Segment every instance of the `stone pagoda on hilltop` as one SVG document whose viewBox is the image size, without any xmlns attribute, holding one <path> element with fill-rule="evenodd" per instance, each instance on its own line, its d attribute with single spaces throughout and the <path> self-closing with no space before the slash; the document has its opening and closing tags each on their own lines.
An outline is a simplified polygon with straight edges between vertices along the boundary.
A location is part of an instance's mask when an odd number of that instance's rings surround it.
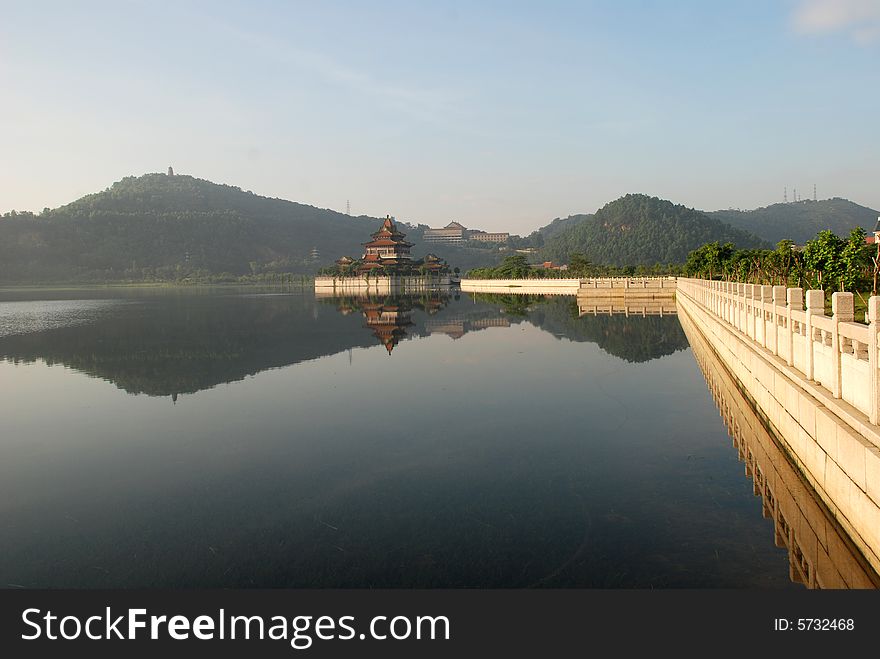
<svg viewBox="0 0 880 659">
<path fill-rule="evenodd" d="M 381 268 L 383 273 L 398 272 L 404 273 L 412 268 L 412 260 L 410 254 L 411 243 L 404 241 L 405 234 L 398 230 L 391 216 L 386 216 L 380 230 L 370 235 L 373 240 L 364 244 L 365 250 L 361 264 L 357 268 L 357 274 L 361 275 L 370 273 Z"/>
</svg>

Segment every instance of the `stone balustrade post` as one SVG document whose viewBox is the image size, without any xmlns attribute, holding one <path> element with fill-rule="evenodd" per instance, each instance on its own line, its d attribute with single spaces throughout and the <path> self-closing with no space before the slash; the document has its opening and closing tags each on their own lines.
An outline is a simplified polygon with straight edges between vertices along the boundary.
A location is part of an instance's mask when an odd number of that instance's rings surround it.
<svg viewBox="0 0 880 659">
<path fill-rule="evenodd" d="M 806 339 L 805 372 L 807 379 L 814 380 L 814 363 L 815 359 L 814 336 L 814 327 L 812 321 L 813 315 L 824 315 L 824 291 L 820 290 L 808 290 L 806 293 Z"/>
<path fill-rule="evenodd" d="M 867 321 L 869 322 L 869 334 L 868 355 L 871 389 L 869 421 L 873 424 L 880 424 L 880 374 L 878 360 L 878 331 L 880 331 L 880 296 L 871 296 L 868 301 Z"/>
<path fill-rule="evenodd" d="M 755 284 L 746 284 L 746 334 L 750 339 L 755 340 Z"/>
<path fill-rule="evenodd" d="M 740 331 L 745 333 L 744 318 L 744 306 L 745 284 L 741 283 L 737 283 L 736 286 L 737 300 L 736 298 L 737 306 L 737 326 Z"/>
<path fill-rule="evenodd" d="M 761 320 L 760 324 L 761 328 L 761 345 L 766 348 L 770 348 L 769 335 L 767 328 L 767 317 L 766 305 L 772 304 L 772 286 L 768 285 L 762 285 L 760 287 L 761 305 Z"/>
<path fill-rule="evenodd" d="M 842 386 L 841 351 L 841 340 L 839 330 L 840 322 L 852 322 L 854 318 L 854 301 L 852 293 L 836 292 L 832 296 L 832 312 L 833 316 L 832 339 L 832 393 L 835 398 L 841 398 Z"/>
<path fill-rule="evenodd" d="M 787 323 L 788 357 L 787 362 L 789 366 L 794 366 L 794 335 L 792 311 L 803 311 L 803 301 L 804 293 L 802 289 L 798 288 L 789 288 L 787 291 Z"/>
<path fill-rule="evenodd" d="M 772 302 L 773 306 L 772 319 L 773 328 L 771 334 L 772 350 L 776 356 L 780 356 L 779 342 L 781 319 L 788 317 L 785 310 L 786 300 L 786 287 L 779 285 L 772 287 Z"/>
<path fill-rule="evenodd" d="M 726 318 L 727 322 L 732 325 L 734 322 L 734 295 L 733 293 L 735 286 L 733 282 L 727 282 L 725 289 L 725 296 Z"/>
<path fill-rule="evenodd" d="M 727 281 L 724 285 L 724 319 L 731 325 L 733 325 L 733 284 Z"/>
</svg>

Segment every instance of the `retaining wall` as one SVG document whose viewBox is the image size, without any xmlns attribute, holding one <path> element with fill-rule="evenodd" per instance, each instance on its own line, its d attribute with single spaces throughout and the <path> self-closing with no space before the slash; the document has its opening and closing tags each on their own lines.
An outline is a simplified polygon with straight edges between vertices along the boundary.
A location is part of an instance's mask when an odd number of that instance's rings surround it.
<svg viewBox="0 0 880 659">
<path fill-rule="evenodd" d="M 437 277 L 423 277 L 415 276 L 393 277 L 386 276 L 374 277 L 337 277 L 326 276 L 315 278 L 315 293 L 329 294 L 389 294 L 428 291 L 450 286 L 450 280 L 449 276 Z"/>
<path fill-rule="evenodd" d="M 833 302 L 834 316 L 825 316 L 822 291 L 807 291 L 807 309 L 802 308 L 803 290 L 679 278 L 677 292 L 679 314 L 685 313 L 736 379 L 783 444 L 795 464 L 874 569 L 880 572 L 880 428 L 876 424 L 878 368 L 878 320 L 880 316 L 880 298 L 870 298 L 869 309 L 870 326 L 853 323 L 852 294 L 834 294 Z"/>
<path fill-rule="evenodd" d="M 512 293 L 527 294 L 576 295 L 580 287 L 581 279 L 461 279 L 461 288 L 462 292 L 496 293 L 505 294 Z"/>
</svg>

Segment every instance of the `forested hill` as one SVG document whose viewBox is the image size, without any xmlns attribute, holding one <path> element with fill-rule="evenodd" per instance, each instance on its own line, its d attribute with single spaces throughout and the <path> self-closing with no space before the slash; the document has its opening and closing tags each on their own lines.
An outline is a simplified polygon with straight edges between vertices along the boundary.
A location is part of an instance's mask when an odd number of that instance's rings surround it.
<svg viewBox="0 0 880 659">
<path fill-rule="evenodd" d="M 563 218 L 556 218 L 551 223 L 540 228 L 535 232 L 542 236 L 545 242 L 566 230 L 580 223 L 593 217 L 592 215 L 584 214 L 576 214 Z"/>
<path fill-rule="evenodd" d="M 783 239 L 790 239 L 799 245 L 814 238 L 820 231 L 829 229 L 841 237 L 846 237 L 853 228 L 860 227 L 869 233 L 874 229 L 879 212 L 842 198 L 815 201 L 809 200 L 787 203 L 780 203 L 749 211 L 726 210 L 711 212 L 707 214 L 732 226 L 749 231 L 774 244 Z"/>
<path fill-rule="evenodd" d="M 629 194 L 604 206 L 593 215 L 584 216 L 580 221 L 571 224 L 548 239 L 542 251 L 545 259 L 566 263 L 572 253 L 582 252 L 594 263 L 608 265 L 652 265 L 656 263 L 684 263 L 689 252 L 710 241 L 731 242 L 742 248 L 765 247 L 765 242 L 753 234 L 730 226 L 704 213 L 654 197 L 640 194 Z"/>
<path fill-rule="evenodd" d="M 183 175 L 148 174 L 138 177 L 127 177 L 105 190 L 36 216 L 29 214 L 6 215 L 0 219 L 0 281 L 54 281 L 84 279 L 165 279 L 189 272 L 244 274 L 263 271 L 309 273 L 345 254 L 359 255 L 370 233 L 378 229 L 379 219 L 351 216 L 285 200 L 263 197 L 237 188 Z M 318 248 L 318 259 L 311 258 L 312 248 Z"/>
</svg>

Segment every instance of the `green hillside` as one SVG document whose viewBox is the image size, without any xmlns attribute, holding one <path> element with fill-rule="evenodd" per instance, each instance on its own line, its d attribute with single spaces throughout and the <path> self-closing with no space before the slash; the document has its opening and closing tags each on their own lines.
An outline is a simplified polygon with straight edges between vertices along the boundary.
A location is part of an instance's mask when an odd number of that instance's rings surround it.
<svg viewBox="0 0 880 659">
<path fill-rule="evenodd" d="M 355 217 L 277 198 L 267 198 L 238 188 L 184 175 L 147 174 L 123 179 L 105 190 L 40 214 L 8 213 L 0 218 L 0 282 L 95 281 L 124 280 L 177 280 L 227 274 L 231 276 L 281 272 L 311 274 L 343 255 L 359 256 L 370 234 L 378 228 L 380 219 L 363 216 Z M 495 264 L 500 259 L 496 249 L 436 248 L 452 267 L 468 268 Z M 416 245 L 412 253 L 419 258 L 428 250 L 420 242 L 423 227 L 401 226 Z"/>
<path fill-rule="evenodd" d="M 179 271 L 242 274 L 268 269 L 307 273 L 316 270 L 311 249 L 318 248 L 318 259 L 331 261 L 344 253 L 355 252 L 379 223 L 375 218 L 354 218 L 333 211 L 282 200 L 262 197 L 238 188 L 183 175 L 148 174 L 138 177 L 126 177 L 103 192 L 92 194 L 54 210 L 45 211 L 38 216 L 20 214 L 0 220 L 0 280 L 135 279 L 172 277 Z"/>
<path fill-rule="evenodd" d="M 683 263 L 689 252 L 710 241 L 731 242 L 742 248 L 765 247 L 765 242 L 753 234 L 732 227 L 702 212 L 643 194 L 629 194 L 604 206 L 593 215 L 588 215 L 564 228 L 546 241 L 542 253 L 545 259 L 566 263 L 572 253 L 582 252 L 594 263 L 606 265 L 651 265 L 655 263 Z"/>
<path fill-rule="evenodd" d="M 753 233 L 774 244 L 783 239 L 789 239 L 798 244 L 803 244 L 817 235 L 820 231 L 828 229 L 842 237 L 846 237 L 854 227 L 860 227 L 868 232 L 874 229 L 879 213 L 875 210 L 860 205 L 842 198 L 835 198 L 819 201 L 808 200 L 790 203 L 780 203 L 749 211 L 725 210 L 709 212 L 708 215 L 733 226 Z"/>
<path fill-rule="evenodd" d="M 576 214 L 563 218 L 556 218 L 549 224 L 540 228 L 538 231 L 543 237 L 545 242 L 557 235 L 576 225 L 593 217 L 593 215 L 585 214 Z"/>
</svg>

